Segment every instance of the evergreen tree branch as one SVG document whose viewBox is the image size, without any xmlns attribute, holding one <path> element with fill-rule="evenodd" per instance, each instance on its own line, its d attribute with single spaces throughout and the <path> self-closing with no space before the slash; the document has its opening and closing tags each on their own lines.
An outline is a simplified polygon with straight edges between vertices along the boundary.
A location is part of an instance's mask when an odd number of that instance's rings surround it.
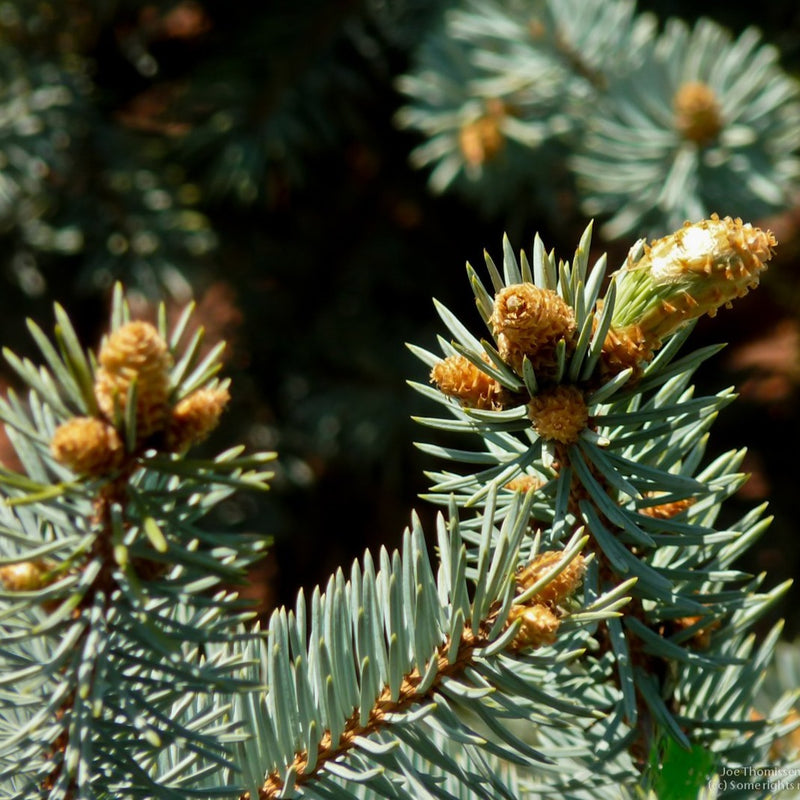
<svg viewBox="0 0 800 800">
<path fill-rule="evenodd" d="M 588 592 L 600 594 L 633 576 L 637 579 L 621 620 L 611 619 L 598 627 L 596 650 L 587 659 L 611 657 L 624 718 L 633 733 L 624 740 L 637 770 L 647 772 L 664 731 L 689 750 L 704 725 L 699 717 L 689 720 L 675 671 L 691 669 L 693 680 L 737 668 L 752 693 L 760 680 L 746 673 L 736 647 L 746 648 L 744 633 L 775 601 L 789 584 L 760 595 L 757 582 L 729 567 L 731 555 L 763 532 L 768 523 L 758 508 L 728 532 L 712 528 L 722 502 L 741 485 L 736 454 L 728 454 L 700 470 L 707 432 L 718 411 L 732 399 L 727 390 L 714 397 L 694 398 L 688 381 L 711 347 L 670 364 L 693 319 L 751 288 L 775 240 L 738 221 L 713 219 L 694 228 L 709 233 L 702 246 L 672 250 L 692 236 L 691 227 L 648 246 L 636 245 L 601 299 L 598 278 L 587 270 L 588 229 L 571 263 L 558 261 L 535 240 L 532 268 L 523 252 L 519 262 L 505 241 L 502 272 L 486 257 L 495 297 L 488 293 L 471 267 L 467 268 L 480 314 L 494 340 L 494 346 L 478 340 L 444 307 L 437 310 L 455 339 L 452 344 L 440 339 L 444 360 L 416 347 L 439 391 L 414 386 L 447 409 L 456 422 L 430 417 L 421 421 L 435 428 L 477 434 L 483 451 L 436 447 L 428 450 L 449 460 L 485 467 L 465 474 L 433 473 L 433 492 L 457 492 L 459 505 L 482 507 L 491 492 L 507 498 L 526 485 L 539 497 L 531 508 L 547 547 L 558 547 L 577 530 L 588 532 L 595 568 L 587 574 Z M 737 730 L 724 751 L 740 759 L 745 739 L 755 746 L 746 706 L 740 705 L 733 714 L 718 714 L 716 724 Z M 669 285 L 650 268 L 656 261 L 669 277 Z M 775 724 L 759 720 L 765 731 Z"/>
<path fill-rule="evenodd" d="M 227 385 L 217 380 L 214 358 L 193 364 L 170 382 L 175 355 L 153 326 L 132 320 L 121 292 L 116 291 L 113 328 L 96 357 L 84 354 L 65 312 L 57 307 L 57 349 L 35 326 L 31 327 L 52 372 L 11 358 L 32 386 L 27 407 L 12 395 L 0 405 L 0 410 L 30 480 L 4 470 L 2 477 L 6 534 L 0 575 L 7 603 L 1 624 L 11 649 L 2 679 L 19 686 L 3 700 L 4 715 L 18 706 L 24 712 L 19 727 L 3 731 L 0 769 L 8 771 L 24 751 L 33 755 L 12 781 L 12 789 L 66 798 L 92 797 L 101 792 L 100 776 L 122 794 L 151 794 L 161 781 L 141 766 L 156 753 L 175 745 L 220 768 L 230 764 L 227 744 L 236 725 L 197 703 L 188 709 L 185 700 L 252 691 L 259 685 L 243 655 L 223 648 L 245 638 L 243 627 L 253 616 L 228 590 L 208 596 L 208 590 L 222 582 L 240 582 L 265 543 L 253 537 L 203 531 L 196 525 L 214 504 L 237 488 L 264 487 L 266 454 L 240 458 L 235 450 L 205 462 L 187 462 L 182 471 L 192 473 L 178 494 L 181 454 L 215 428 L 228 396 Z M 15 652 L 26 641 L 33 650 Z M 186 773 L 175 778 L 186 787 Z"/>
<path fill-rule="evenodd" d="M 354 563 L 349 582 L 338 572 L 323 593 L 313 593 L 310 639 L 305 643 L 306 607 L 302 593 L 294 612 L 275 611 L 268 630 L 265 681 L 270 685 L 262 705 L 245 726 L 262 732 L 270 754 L 258 751 L 256 742 L 244 744 L 240 763 L 254 784 L 242 797 L 275 798 L 291 791 L 317 796 L 347 796 L 340 777 L 401 798 L 407 779 L 406 748 L 424 757 L 432 734 L 444 725 L 445 735 L 479 746 L 489 754 L 527 763 L 549 758 L 502 725 L 511 708 L 526 715 L 538 726 L 550 726 L 570 715 L 600 720 L 603 701 L 539 686 L 541 672 L 526 675 L 526 665 L 552 663 L 554 680 L 568 680 L 568 665 L 579 653 L 585 630 L 614 615 L 627 598 L 619 592 L 598 598 L 590 605 L 573 599 L 585 568 L 580 551 L 586 540 L 578 537 L 562 552 L 538 552 L 537 544 L 525 541 L 532 496 L 519 497 L 499 530 L 493 530 L 491 513 L 486 515 L 479 567 L 470 579 L 475 591 L 470 603 L 467 590 L 467 556 L 456 517 L 437 525 L 441 565 L 435 579 L 418 522 L 406 533 L 402 553 L 380 555 L 381 570 L 375 573 L 368 554 L 362 566 Z M 466 771 L 475 770 L 476 796 L 490 796 L 490 782 L 478 755 L 455 757 L 437 749 L 436 763 L 453 776 L 463 779 Z M 380 742 L 382 770 L 374 774 L 362 761 L 377 746 L 369 741 Z M 460 713 L 469 706 L 483 720 L 477 727 Z M 399 784 L 390 790 L 385 771 L 394 772 Z M 479 732 L 485 724 L 495 733 L 489 736 Z M 540 648 L 548 649 L 541 659 L 534 656 Z M 558 640 L 561 627 L 566 625 L 563 643 Z"/>
</svg>

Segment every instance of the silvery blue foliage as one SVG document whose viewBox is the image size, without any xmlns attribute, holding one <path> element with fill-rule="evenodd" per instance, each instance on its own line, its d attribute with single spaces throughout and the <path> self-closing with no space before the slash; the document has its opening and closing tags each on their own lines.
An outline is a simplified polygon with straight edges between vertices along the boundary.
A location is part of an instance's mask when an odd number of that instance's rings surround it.
<svg viewBox="0 0 800 800">
<path fill-rule="evenodd" d="M 763 44 L 758 31 L 750 27 L 735 40 L 722 26 L 703 18 L 691 29 L 681 21 L 671 19 L 641 68 L 610 84 L 599 111 L 588 122 L 586 134 L 571 164 L 576 173 L 587 215 L 612 214 L 604 230 L 611 236 L 678 228 L 683 222 L 707 217 L 711 212 L 756 218 L 791 204 L 800 172 L 800 159 L 797 154 L 800 125 L 800 85 L 780 69 L 776 48 Z M 693 141 L 676 127 L 676 98 L 682 87 L 701 84 L 711 89 L 718 107 L 719 129 L 705 141 Z"/>
<path fill-rule="evenodd" d="M 732 393 L 694 397 L 691 375 L 716 347 L 678 355 L 692 325 L 672 334 L 646 368 L 605 373 L 599 363 L 616 300 L 615 281 L 604 291 L 605 255 L 590 265 L 591 226 L 584 234 L 571 262 L 557 261 L 537 236 L 530 259 L 504 242 L 502 268 L 486 257 L 493 292 L 524 282 L 557 296 L 577 321 L 577 338 L 554 347 L 555 371 L 545 379 L 581 392 L 592 420 L 559 447 L 532 425 L 523 401 L 501 409 L 469 408 L 426 384 L 415 387 L 444 413 L 419 420 L 442 433 L 468 435 L 463 446 L 422 445 L 455 468 L 432 474 L 431 498 L 444 505 L 430 542 L 415 515 L 397 550 L 368 553 L 287 608 L 276 607 L 263 631 L 230 589 L 262 551 L 264 537 L 205 528 L 201 520 L 235 489 L 265 489 L 268 454 L 243 455 L 240 447 L 197 460 L 136 433 L 136 378 L 128 386 L 126 414 L 116 406 L 113 419 L 128 447 L 122 467 L 78 475 L 50 449 L 56 429 L 96 410 L 95 355 L 83 351 L 65 311 L 57 306 L 54 342 L 30 322 L 45 366 L 4 353 L 29 390 L 25 399 L 12 392 L 0 404 L 0 414 L 24 471 L 0 469 L 0 798 L 312 798 L 319 800 L 442 798 L 522 800 L 659 797 L 689 758 L 688 785 L 698 798 L 741 798 L 735 787 L 713 789 L 714 772 L 755 764 L 791 765 L 792 755 L 771 750 L 794 726 L 795 691 L 774 690 L 757 718 L 752 712 L 779 639 L 780 624 L 758 641 L 753 628 L 787 587 L 763 588 L 764 576 L 749 576 L 734 563 L 770 524 L 761 505 L 730 525 L 717 524 L 722 505 L 742 483 L 740 450 L 705 459 L 709 427 Z M 168 374 L 173 399 L 218 386 L 219 346 L 201 356 L 202 332 L 186 337 L 191 307 L 169 332 L 163 307 L 156 334 L 173 356 Z M 495 347 L 437 304 L 450 338 L 440 337 L 441 350 L 486 370 L 514 396 L 532 400 L 543 388 L 528 360 L 519 372 L 500 358 Z M 467 270 L 482 321 L 489 324 L 492 298 L 475 269 Z M 128 325 L 131 313 L 117 290 L 111 329 Z M 521 474 L 536 479 L 529 492 L 508 485 Z M 441 357 L 414 346 L 424 364 L 436 365 Z"/>
<path fill-rule="evenodd" d="M 780 68 L 776 49 L 761 42 L 760 34 L 752 27 L 736 38 L 711 20 L 701 19 L 692 30 L 680 20 L 668 19 L 660 33 L 650 14 L 637 14 L 633 2 L 564 2 L 560 0 L 510 0 L 480 3 L 463 1 L 420 43 L 410 72 L 398 84 L 409 100 L 396 116 L 399 125 L 420 131 L 425 140 L 411 153 L 412 164 L 430 169 L 430 187 L 439 193 L 451 187 L 468 195 L 479 207 L 509 218 L 522 198 L 535 198 L 539 206 L 552 215 L 560 210 L 553 197 L 564 189 L 574 193 L 585 214 L 608 219 L 601 232 L 607 237 L 660 233 L 716 213 L 757 218 L 793 202 L 799 178 L 800 96 L 797 83 Z M 711 91 L 719 125 L 706 137 L 688 136 L 676 105 L 681 90 L 700 84 Z M 487 146 L 476 151 L 468 145 L 484 130 Z M 476 128 L 476 121 L 489 118 L 494 124 Z"/>
</svg>

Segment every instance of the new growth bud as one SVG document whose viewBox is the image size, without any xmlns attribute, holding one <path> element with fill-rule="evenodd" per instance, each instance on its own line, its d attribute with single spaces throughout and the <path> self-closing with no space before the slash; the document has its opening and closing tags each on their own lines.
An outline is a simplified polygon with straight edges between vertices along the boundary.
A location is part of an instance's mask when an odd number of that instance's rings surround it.
<svg viewBox="0 0 800 800">
<path fill-rule="evenodd" d="M 505 287 L 498 292 L 494 300 L 494 309 L 489 321 L 496 339 L 500 356 L 521 375 L 523 358 L 527 356 L 535 370 L 545 376 L 555 369 L 555 347 L 562 338 L 569 343 L 575 335 L 576 325 L 573 309 L 554 291 L 540 288 L 530 283 L 522 283 Z"/>
<path fill-rule="evenodd" d="M 576 387 L 568 385 L 559 385 L 539 393 L 531 399 L 528 405 L 528 414 L 537 433 L 544 439 L 550 441 L 557 441 L 563 444 L 572 444 L 577 442 L 579 434 L 586 428 L 588 421 L 588 410 L 582 391 Z"/>
<path fill-rule="evenodd" d="M 459 131 L 459 146 L 465 162 L 472 167 L 479 167 L 497 157 L 505 146 L 505 137 L 502 130 L 502 125 L 505 115 L 505 109 L 501 101 L 495 100 L 487 104 L 487 112 L 475 120 L 464 124 Z"/>
<path fill-rule="evenodd" d="M 586 567 L 585 559 L 582 555 L 578 555 L 569 562 L 536 596 L 537 601 L 555 605 L 561 602 L 574 592 L 582 580 Z M 516 578 L 519 589 L 523 591 L 536 583 L 557 565 L 563 557 L 563 553 L 559 551 L 547 551 L 538 555 L 535 559 L 518 571 Z"/>
<path fill-rule="evenodd" d="M 689 497 L 664 503 L 646 506 L 639 509 L 640 513 L 655 519 L 671 519 L 689 508 L 696 502 L 696 498 Z M 644 497 L 653 497 L 667 493 L 651 492 L 645 492 Z"/>
<path fill-rule="evenodd" d="M 634 351 L 627 361 L 632 364 L 637 357 L 649 359 L 664 337 L 672 333 L 688 321 L 706 314 L 713 317 L 721 306 L 729 306 L 732 300 L 743 296 L 758 285 L 760 275 L 771 258 L 776 241 L 772 233 L 731 218 L 712 215 L 711 219 L 687 225 L 675 233 L 646 245 L 641 244 L 633 248 L 624 266 L 615 275 L 617 297 L 609 335 L 603 350 L 623 363 L 627 360 L 622 351 L 627 348 Z"/>
<path fill-rule="evenodd" d="M 526 474 L 522 474 L 509 481 L 503 488 L 510 491 L 524 493 L 530 491 L 534 491 L 544 485 L 544 481 L 537 477 Z"/>
<path fill-rule="evenodd" d="M 42 560 L 33 560 L 0 566 L 0 583 L 4 589 L 10 592 L 35 591 L 47 585 L 51 581 L 50 572 L 53 566 Z"/>
<path fill-rule="evenodd" d="M 51 451 L 55 459 L 80 475 L 98 477 L 123 467 L 126 457 L 137 457 L 142 444 L 157 446 L 179 453 L 204 440 L 217 425 L 230 397 L 226 383 L 198 388 L 173 405 L 171 394 L 171 371 L 173 359 L 167 344 L 152 324 L 135 320 L 117 328 L 105 339 L 98 355 L 99 366 L 95 374 L 94 391 L 100 413 L 95 417 L 76 417 L 68 420 L 57 428 L 51 441 Z M 133 397 L 135 405 L 135 442 L 124 441 L 126 408 Z"/>
<path fill-rule="evenodd" d="M 86 417 L 75 417 L 61 424 L 56 430 L 51 441 L 51 452 L 57 461 L 67 466 L 79 475 L 96 476 L 107 473 L 120 465 L 124 455 L 124 447 L 120 436 L 113 426 L 101 419 Z"/>
<path fill-rule="evenodd" d="M 559 573 L 534 596 L 530 602 L 512 606 L 508 618 L 508 624 L 521 620 L 520 628 L 512 644 L 519 649 L 536 647 L 554 642 L 561 622 L 558 613 L 558 606 L 574 592 L 582 581 L 585 570 L 585 559 L 579 554 Z M 516 578 L 518 593 L 524 592 L 556 567 L 563 557 L 563 553 L 556 551 L 547 551 L 539 555 L 529 564 L 518 571 Z"/>
<path fill-rule="evenodd" d="M 724 125 L 719 102 L 714 91 L 707 84 L 700 82 L 686 82 L 679 87 L 673 98 L 673 105 L 675 116 L 675 127 L 684 138 L 701 146 L 708 144 L 716 138 Z"/>
<path fill-rule="evenodd" d="M 443 394 L 456 399 L 464 405 L 473 408 L 492 410 L 501 407 L 502 387 L 492 378 L 481 370 L 463 355 L 453 355 L 442 360 L 432 368 L 431 379 Z"/>
<path fill-rule="evenodd" d="M 96 374 L 95 393 L 100 410 L 109 421 L 114 421 L 115 405 L 124 413 L 131 384 L 136 381 L 136 413 L 137 439 L 141 440 L 164 428 L 167 417 L 172 359 L 165 342 L 151 324 L 141 321 L 134 321 L 122 326 L 112 333 L 102 346 L 99 356 L 100 368 Z"/>
<path fill-rule="evenodd" d="M 212 389 L 199 389 L 177 403 L 172 412 L 167 429 L 167 447 L 171 450 L 178 452 L 186 450 L 192 445 L 203 441 L 217 425 L 221 415 L 231 396 L 225 386 Z"/>
<path fill-rule="evenodd" d="M 511 624 L 517 619 L 521 620 L 520 628 L 513 642 L 517 648 L 533 648 L 553 643 L 556 639 L 560 621 L 554 612 L 544 605 L 536 604 L 531 606 L 522 605 L 513 607 L 509 613 L 508 619 Z"/>
</svg>

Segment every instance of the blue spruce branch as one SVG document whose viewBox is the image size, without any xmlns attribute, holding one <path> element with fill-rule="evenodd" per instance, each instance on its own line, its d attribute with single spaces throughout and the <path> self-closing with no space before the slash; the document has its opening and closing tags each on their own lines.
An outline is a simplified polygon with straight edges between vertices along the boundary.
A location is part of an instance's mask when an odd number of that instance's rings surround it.
<svg viewBox="0 0 800 800">
<path fill-rule="evenodd" d="M 209 460 L 190 457 L 189 449 L 213 430 L 228 401 L 228 382 L 218 378 L 220 346 L 202 355 L 199 335 L 188 336 L 190 308 L 169 333 L 163 311 L 156 326 L 132 318 L 119 288 L 115 295 L 111 329 L 96 354 L 84 352 L 64 311 L 56 307 L 55 343 L 31 323 L 46 366 L 6 355 L 30 390 L 26 402 L 11 392 L 0 410 L 25 472 L 0 471 L 5 502 L 0 508 L 0 623 L 3 633 L 0 709 L 0 788 L 5 796 L 79 797 L 402 798 L 409 796 L 491 798 L 663 796 L 684 759 L 693 765 L 680 779 L 686 796 L 709 797 L 715 773 L 763 762 L 791 766 L 795 754 L 772 749 L 798 722 L 791 712 L 797 694 L 770 687 L 764 715 L 753 715 L 780 633 L 779 624 L 757 645 L 751 629 L 785 591 L 737 569 L 734 563 L 770 523 L 760 506 L 729 527 L 715 527 L 722 503 L 742 484 L 740 451 L 703 463 L 709 428 L 732 394 L 695 397 L 690 377 L 716 347 L 678 356 L 697 316 L 711 314 L 754 288 L 773 253 L 774 236 L 737 219 L 713 217 L 659 240 L 635 245 L 606 285 L 606 257 L 590 265 L 591 225 L 570 261 L 557 260 L 536 236 L 530 258 L 504 241 L 501 265 L 486 257 L 491 292 L 470 265 L 467 273 L 486 334 L 477 336 L 440 303 L 436 308 L 452 339 L 440 338 L 442 356 L 412 347 L 431 371 L 433 386 L 414 385 L 448 415 L 423 419 L 432 428 L 468 435 L 459 446 L 422 445 L 460 470 L 433 473 L 430 498 L 448 507 L 437 519 L 435 563 L 416 516 L 396 552 L 369 553 L 289 608 L 277 608 L 263 632 L 230 589 L 263 550 L 263 539 L 205 530 L 198 522 L 236 489 L 264 489 L 270 454 L 244 455 L 238 447 Z"/>
</svg>

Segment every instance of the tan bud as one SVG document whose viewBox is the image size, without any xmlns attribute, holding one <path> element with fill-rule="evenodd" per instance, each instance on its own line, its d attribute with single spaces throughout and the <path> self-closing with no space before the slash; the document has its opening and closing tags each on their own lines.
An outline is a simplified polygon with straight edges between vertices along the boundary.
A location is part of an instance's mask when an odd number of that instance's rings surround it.
<svg viewBox="0 0 800 800">
<path fill-rule="evenodd" d="M 464 405 L 473 408 L 492 410 L 502 407 L 503 388 L 492 378 L 481 370 L 463 355 L 452 355 L 435 364 L 431 373 L 431 379 L 443 394 L 456 399 Z"/>
<path fill-rule="evenodd" d="M 520 618 L 521 626 L 512 644 L 518 649 L 533 648 L 543 645 L 551 644 L 555 641 L 560 621 L 553 611 L 545 605 L 537 604 L 530 606 L 526 605 L 512 606 L 508 617 L 509 625 Z"/>
<path fill-rule="evenodd" d="M 543 484 L 543 480 L 531 475 L 524 474 L 518 476 L 507 483 L 503 488 L 510 491 L 514 491 L 523 493 L 540 488 Z"/>
<path fill-rule="evenodd" d="M 178 402 L 172 411 L 167 428 L 167 448 L 177 452 L 183 451 L 189 447 L 202 441 L 217 427 L 220 418 L 231 396 L 226 387 L 218 387 L 213 389 L 199 389 Z"/>
<path fill-rule="evenodd" d="M 49 584 L 49 574 L 51 567 L 45 562 L 41 560 L 35 560 L 0 566 L 0 582 L 5 590 L 12 592 L 35 591 Z"/>
<path fill-rule="evenodd" d="M 559 385 L 539 393 L 531 399 L 528 405 L 528 414 L 536 431 L 543 439 L 568 444 L 575 443 L 578 439 L 580 432 L 586 428 L 588 421 L 588 410 L 582 391 L 575 386 Z"/>
<path fill-rule="evenodd" d="M 655 345 L 648 342 L 638 325 L 632 325 L 620 330 L 610 329 L 607 334 L 602 347 L 602 364 L 605 372 L 614 375 L 628 368 L 633 368 L 635 378 L 641 374 L 642 366 L 653 358 Z"/>
<path fill-rule="evenodd" d="M 96 376 L 95 393 L 99 407 L 109 422 L 114 420 L 115 402 L 124 413 L 131 383 L 135 380 L 137 393 L 136 408 L 137 438 L 141 440 L 162 429 L 166 421 L 170 388 L 170 371 L 172 359 L 166 344 L 155 328 L 147 322 L 135 321 L 122 326 L 108 336 L 101 349 L 99 356 L 100 367 Z"/>
<path fill-rule="evenodd" d="M 538 287 L 531 283 L 522 283 L 505 287 L 495 296 L 493 312 L 489 321 L 497 342 L 501 357 L 521 374 L 523 357 L 527 356 L 535 369 L 547 374 L 555 368 L 555 347 L 562 338 L 569 343 L 575 335 L 576 325 L 573 311 L 556 292 Z"/>
<path fill-rule="evenodd" d="M 686 498 L 662 504 L 641 507 L 638 512 L 655 519 L 670 519 L 681 513 L 690 507 L 696 502 L 696 498 Z M 656 496 L 661 493 L 645 493 L 645 496 Z"/>
<path fill-rule="evenodd" d="M 496 158 L 505 146 L 505 137 L 502 130 L 502 124 L 505 113 L 503 105 L 499 100 L 489 104 L 487 113 L 472 121 L 465 123 L 459 131 L 459 145 L 463 158 L 468 165 L 478 167 Z"/>
<path fill-rule="evenodd" d="M 123 443 L 116 429 L 104 420 L 88 417 L 76 417 L 65 422 L 57 428 L 51 441 L 51 452 L 56 460 L 69 467 L 76 473 L 81 475 L 96 476 L 108 473 L 120 466 L 124 456 L 124 448 Z"/>
<path fill-rule="evenodd" d="M 680 85 L 673 98 L 673 107 L 675 115 L 675 126 L 679 133 L 686 139 L 701 145 L 707 144 L 716 138 L 723 126 L 723 122 L 720 105 L 714 91 L 707 84 L 700 82 L 688 82 Z"/>
<path fill-rule="evenodd" d="M 570 561 L 561 572 L 536 594 L 536 601 L 554 606 L 560 603 L 574 592 L 582 581 L 586 566 L 584 557 L 579 554 Z M 562 551 L 547 551 L 540 554 L 531 562 L 518 571 L 516 578 L 519 592 L 523 591 L 532 586 L 557 566 L 564 556 Z"/>
</svg>

